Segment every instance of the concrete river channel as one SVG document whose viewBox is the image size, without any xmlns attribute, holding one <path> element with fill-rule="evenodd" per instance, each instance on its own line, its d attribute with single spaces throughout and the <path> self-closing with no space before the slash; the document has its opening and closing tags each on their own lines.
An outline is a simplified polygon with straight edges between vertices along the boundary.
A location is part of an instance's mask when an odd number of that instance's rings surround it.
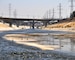
<svg viewBox="0 0 75 60">
<path fill-rule="evenodd" d="M 45 53 L 46 52 L 51 55 L 48 56 L 52 56 L 52 55 L 57 57 L 57 59 L 55 58 L 49 57 L 51 58 L 47 57 L 50 59 L 52 58 L 52 59 L 56 60 L 60 59 L 58 60 L 75 60 L 75 34 L 73 33 L 64 33 L 66 32 L 62 33 L 64 32 L 60 33 L 59 31 L 55 31 L 57 32 L 56 34 L 53 30 L 54 33 L 32 33 L 34 32 L 30 33 L 31 32 L 27 33 L 24 33 L 24 30 L 23 32 L 21 31 L 22 32 L 17 33 L 19 32 L 12 33 L 8 32 L 3 33 L 4 35 L 3 34 L 3 39 L 8 40 L 6 41 L 11 41 L 12 43 L 11 44 L 13 47 L 13 42 L 16 42 L 14 43 L 25 45 L 25 47 L 28 46 L 30 46 L 30 49 L 32 45 L 34 47 L 33 50 L 38 51 L 39 50 L 40 52 L 40 50 L 44 52 Z M 40 58 L 40 60 L 44 60 L 43 59 Z M 44 58 L 43 55 L 42 58 Z M 33 59 L 31 60 L 36 60 L 34 59 Z M 46 59 L 45 60 L 49 60 L 47 59 Z M 43 54 L 42 52 L 41 54 Z M 36 49 L 37 48 L 39 49 Z M 49 55 L 45 54 L 48 55 L 46 57 Z"/>
</svg>

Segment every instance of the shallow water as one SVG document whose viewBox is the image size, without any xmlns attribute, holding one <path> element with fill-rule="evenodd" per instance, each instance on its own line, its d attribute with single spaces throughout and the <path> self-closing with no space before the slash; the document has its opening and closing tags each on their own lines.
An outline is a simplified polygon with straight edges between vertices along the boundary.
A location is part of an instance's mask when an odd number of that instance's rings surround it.
<svg viewBox="0 0 75 60">
<path fill-rule="evenodd" d="M 48 46 L 49 49 L 49 46 L 52 46 L 52 48 L 54 48 L 55 51 L 64 51 L 64 52 L 75 52 L 75 39 L 73 34 L 73 37 L 71 35 L 70 36 L 65 36 L 65 35 L 51 35 L 51 34 L 48 34 L 48 35 L 32 35 L 31 33 L 30 35 L 26 35 L 24 34 L 24 35 L 15 35 L 14 33 L 13 35 L 7 35 L 5 37 L 7 40 L 11 40 L 12 41 L 13 40 L 13 41 L 16 41 L 16 42 L 19 41 L 19 42 L 36 43 L 40 45 L 44 45 L 44 46 L 47 46 L 43 48 L 46 48 Z M 55 46 L 57 46 L 56 48 Z M 71 36 L 71 37 L 70 36 Z M 51 47 L 50 48 L 51 48 Z"/>
<path fill-rule="evenodd" d="M 37 42 L 43 45 L 52 45 L 56 46 L 55 45 L 60 47 L 55 49 L 56 50 L 67 52 L 75 52 L 75 38 L 73 38 L 69 37 L 71 38 L 67 37 L 55 36 L 47 35 L 49 36 L 40 36 L 39 38 L 37 37 L 36 39 L 41 41 Z"/>
</svg>

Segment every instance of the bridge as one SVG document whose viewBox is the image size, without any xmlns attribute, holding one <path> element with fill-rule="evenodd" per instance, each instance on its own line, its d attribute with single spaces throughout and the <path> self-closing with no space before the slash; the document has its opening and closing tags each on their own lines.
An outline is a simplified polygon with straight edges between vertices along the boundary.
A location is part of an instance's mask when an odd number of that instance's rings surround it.
<svg viewBox="0 0 75 60">
<path fill-rule="evenodd" d="M 0 21 L 3 21 L 4 23 L 8 23 L 11 28 L 12 26 L 12 24 L 16 24 L 18 28 L 18 25 L 19 27 L 20 23 L 22 24 L 23 22 L 23 25 L 25 21 L 28 21 L 33 29 L 35 28 L 35 23 L 39 21 L 43 23 L 43 26 L 47 26 L 47 24 L 51 21 L 57 21 L 58 23 L 59 19 L 38 19 L 26 18 L 14 18 L 4 17 L 0 17 Z"/>
</svg>

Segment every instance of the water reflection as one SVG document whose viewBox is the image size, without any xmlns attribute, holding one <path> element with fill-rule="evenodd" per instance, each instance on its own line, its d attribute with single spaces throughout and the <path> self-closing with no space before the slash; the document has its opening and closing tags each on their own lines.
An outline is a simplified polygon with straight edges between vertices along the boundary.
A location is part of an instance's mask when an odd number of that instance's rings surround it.
<svg viewBox="0 0 75 60">
<path fill-rule="evenodd" d="M 74 51 L 75 53 L 75 39 L 71 38 L 70 37 L 71 43 L 71 51 Z"/>
<path fill-rule="evenodd" d="M 58 50 L 63 51 L 75 52 L 75 38 L 73 37 L 68 36 L 67 38 L 64 34 L 64 36 L 58 36 L 59 43 L 60 49 L 56 49 Z M 56 40 L 55 38 L 54 42 Z"/>
<path fill-rule="evenodd" d="M 39 46 L 47 49 L 50 48 L 51 49 L 52 48 L 54 50 L 63 51 L 67 52 L 65 51 L 74 52 L 75 52 L 75 38 L 74 38 L 71 36 L 72 37 L 68 36 L 63 35 L 65 36 L 61 35 L 50 35 L 52 34 L 44 35 L 31 35 L 33 34 L 28 35 L 30 34 L 26 35 L 25 34 L 23 35 L 24 34 L 18 35 L 20 34 L 16 35 L 15 34 L 11 35 L 6 35 L 4 38 L 8 39 L 6 40 L 14 41 L 19 43 L 23 43 L 26 44 L 24 43 L 28 44 L 26 43 L 30 44 L 30 42 L 32 46 L 32 43 L 35 47 L 35 42 L 38 46 L 37 47 Z"/>
</svg>

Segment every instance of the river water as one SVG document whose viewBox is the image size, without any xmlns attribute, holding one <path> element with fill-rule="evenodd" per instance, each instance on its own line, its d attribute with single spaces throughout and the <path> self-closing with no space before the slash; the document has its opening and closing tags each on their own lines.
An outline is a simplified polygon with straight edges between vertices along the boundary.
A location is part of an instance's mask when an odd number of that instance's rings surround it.
<svg viewBox="0 0 75 60">
<path fill-rule="evenodd" d="M 45 48 L 44 46 L 45 49 L 48 45 L 48 49 L 50 45 L 51 46 L 53 47 L 51 48 L 55 48 L 52 50 L 58 51 L 71 52 L 75 52 L 75 40 L 74 35 L 59 35 L 45 34 L 19 34 L 21 35 L 17 34 L 19 35 L 11 34 L 11 35 L 7 35 L 4 37 L 8 40 L 9 40 L 13 41 L 11 40 L 18 42 L 16 41 L 20 42 L 31 43 L 33 43 L 31 44 L 36 43 L 43 46 L 44 44 Z M 35 46 L 35 45 L 34 44 L 34 46 Z"/>
</svg>

